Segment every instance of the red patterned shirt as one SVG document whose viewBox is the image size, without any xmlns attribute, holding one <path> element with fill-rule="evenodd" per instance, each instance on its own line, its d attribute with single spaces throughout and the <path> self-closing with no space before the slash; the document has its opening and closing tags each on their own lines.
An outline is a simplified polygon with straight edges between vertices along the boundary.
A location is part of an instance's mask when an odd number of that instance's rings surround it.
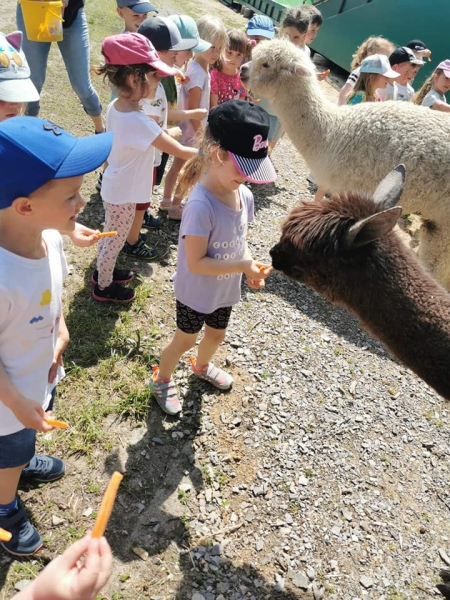
<svg viewBox="0 0 450 600">
<path fill-rule="evenodd" d="M 210 72 L 211 84 L 211 94 L 218 95 L 218 105 L 228 100 L 237 99 L 246 99 L 246 94 L 240 79 L 239 73 L 232 75 L 228 75 L 223 72 L 213 68 Z"/>
</svg>

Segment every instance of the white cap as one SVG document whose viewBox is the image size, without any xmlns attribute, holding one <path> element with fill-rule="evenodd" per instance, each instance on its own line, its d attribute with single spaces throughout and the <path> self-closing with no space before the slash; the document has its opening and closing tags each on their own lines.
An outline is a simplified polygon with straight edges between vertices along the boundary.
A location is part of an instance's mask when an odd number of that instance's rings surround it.
<svg viewBox="0 0 450 600">
<path fill-rule="evenodd" d="M 19 31 L 6 35 L 0 32 L 0 53 L 2 57 L 0 64 L 0 100 L 7 102 L 16 102 L 20 103 L 31 102 L 39 100 L 39 94 L 30 78 L 30 70 L 24 54 L 21 49 L 22 39 L 22 33 Z"/>
<path fill-rule="evenodd" d="M 379 74 L 389 78 L 397 78 L 400 74 L 393 70 L 390 65 L 388 58 L 384 55 L 380 54 L 375 54 L 367 57 L 363 60 L 360 66 L 360 72 L 362 73 Z"/>
</svg>

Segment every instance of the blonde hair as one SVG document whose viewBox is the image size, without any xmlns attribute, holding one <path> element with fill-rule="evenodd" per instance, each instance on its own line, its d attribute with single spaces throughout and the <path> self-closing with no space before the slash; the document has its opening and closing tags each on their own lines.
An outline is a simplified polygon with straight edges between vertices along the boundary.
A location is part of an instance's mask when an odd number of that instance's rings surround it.
<svg viewBox="0 0 450 600">
<path fill-rule="evenodd" d="M 357 81 L 355 85 L 352 93 L 348 100 L 353 97 L 356 93 L 360 92 L 364 92 L 366 96 L 366 102 L 371 102 L 375 101 L 375 93 L 376 89 L 373 83 L 373 78 L 377 76 L 376 74 L 372 73 L 360 73 Z"/>
<path fill-rule="evenodd" d="M 196 22 L 200 38 L 212 44 L 221 48 L 225 48 L 227 41 L 227 32 L 223 23 L 220 19 L 209 15 L 205 15 Z"/>
<path fill-rule="evenodd" d="M 381 36 L 371 36 L 363 41 L 352 56 L 353 59 L 350 66 L 351 72 L 361 65 L 361 62 L 368 56 L 375 54 L 384 54 L 388 56 L 394 51 L 396 46 L 389 40 Z"/>
<path fill-rule="evenodd" d="M 434 88 L 434 83 L 435 79 L 443 73 L 443 69 L 436 68 L 430 77 L 426 80 L 421 88 L 416 92 L 411 101 L 413 103 L 417 105 L 422 105 L 423 100 L 426 95 Z"/>
<path fill-rule="evenodd" d="M 220 148 L 220 144 L 212 135 L 209 126 L 207 125 L 200 143 L 198 155 L 188 161 L 184 166 L 180 174 L 175 193 L 176 197 L 186 197 L 194 186 L 200 179 L 213 160 L 213 157 Z"/>
</svg>

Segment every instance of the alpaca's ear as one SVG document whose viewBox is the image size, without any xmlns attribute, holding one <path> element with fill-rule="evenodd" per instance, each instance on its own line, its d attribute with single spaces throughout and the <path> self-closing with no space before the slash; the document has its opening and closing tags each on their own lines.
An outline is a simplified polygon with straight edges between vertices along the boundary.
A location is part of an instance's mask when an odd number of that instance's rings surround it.
<svg viewBox="0 0 450 600">
<path fill-rule="evenodd" d="M 294 63 L 290 68 L 291 72 L 296 75 L 298 75 L 304 77 L 310 77 L 311 75 L 310 71 L 307 69 L 302 65 L 298 63 Z"/>
<path fill-rule="evenodd" d="M 378 205 L 380 209 L 387 209 L 396 205 L 400 199 L 403 190 L 406 174 L 406 170 L 404 165 L 400 164 L 385 177 L 378 186 L 374 193 L 373 198 Z"/>
<path fill-rule="evenodd" d="M 362 220 L 356 222 L 348 231 L 345 241 L 345 245 L 347 249 L 363 246 L 383 237 L 393 229 L 402 213 L 402 208 L 397 206 L 375 214 Z"/>
</svg>

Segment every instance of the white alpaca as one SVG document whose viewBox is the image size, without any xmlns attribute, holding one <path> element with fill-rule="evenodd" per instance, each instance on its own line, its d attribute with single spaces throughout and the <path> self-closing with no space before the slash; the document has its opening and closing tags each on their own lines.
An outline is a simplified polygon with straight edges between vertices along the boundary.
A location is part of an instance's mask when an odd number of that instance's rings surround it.
<svg viewBox="0 0 450 600">
<path fill-rule="evenodd" d="M 336 192 L 354 190 L 361 192 L 373 193 L 379 181 L 399 163 L 405 164 L 408 174 L 402 200 L 405 213 L 420 213 L 423 221 L 419 236 L 419 255 L 428 269 L 450 290 L 450 119 L 448 115 L 403 102 L 378 102 L 338 107 L 324 97 L 310 61 L 298 48 L 283 39 L 258 44 L 253 52 L 252 62 L 244 68 L 243 78 L 249 77 L 250 87 L 254 93 L 269 99 L 289 137 L 305 159 L 320 184 Z"/>
</svg>

